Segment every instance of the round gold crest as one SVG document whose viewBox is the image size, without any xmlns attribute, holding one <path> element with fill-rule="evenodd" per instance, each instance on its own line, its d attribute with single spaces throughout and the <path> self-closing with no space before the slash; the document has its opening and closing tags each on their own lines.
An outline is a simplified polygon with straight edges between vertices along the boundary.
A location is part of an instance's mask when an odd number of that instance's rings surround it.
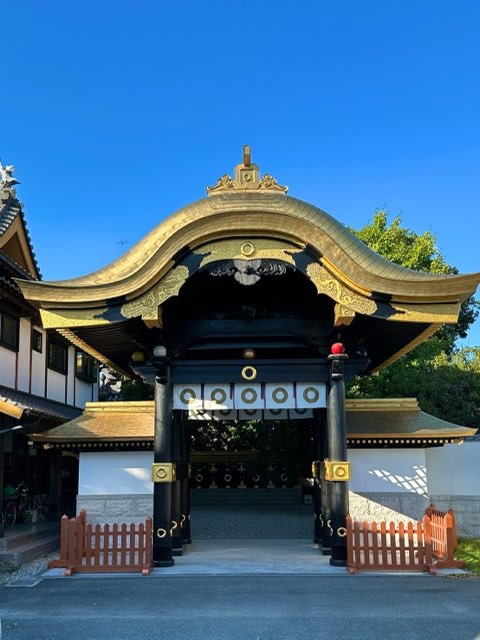
<svg viewBox="0 0 480 640">
<path fill-rule="evenodd" d="M 257 370 L 252 366 L 247 366 L 243 368 L 241 372 L 242 378 L 248 381 L 251 381 L 255 379 L 257 375 Z"/>
<path fill-rule="evenodd" d="M 255 252 L 256 251 L 255 246 L 252 242 L 246 242 L 241 245 L 241 252 L 244 256 L 248 257 L 252 256 Z"/>
</svg>

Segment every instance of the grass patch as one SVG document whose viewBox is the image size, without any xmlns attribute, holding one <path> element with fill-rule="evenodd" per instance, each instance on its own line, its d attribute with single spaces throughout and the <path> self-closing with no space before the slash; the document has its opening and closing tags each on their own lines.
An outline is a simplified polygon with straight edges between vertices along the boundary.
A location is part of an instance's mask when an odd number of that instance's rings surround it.
<svg viewBox="0 0 480 640">
<path fill-rule="evenodd" d="M 466 563 L 468 571 L 472 572 L 472 574 L 480 576 L 480 539 L 460 539 L 455 553 L 455 558 Z"/>
</svg>

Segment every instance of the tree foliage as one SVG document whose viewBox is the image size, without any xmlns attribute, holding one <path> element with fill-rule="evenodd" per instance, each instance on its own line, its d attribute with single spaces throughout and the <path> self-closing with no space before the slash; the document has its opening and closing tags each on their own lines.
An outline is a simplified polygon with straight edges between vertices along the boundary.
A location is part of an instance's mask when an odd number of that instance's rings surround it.
<svg viewBox="0 0 480 640">
<path fill-rule="evenodd" d="M 348 394 L 354 397 L 417 397 L 423 410 L 445 420 L 464 425 L 480 427 L 480 347 L 460 350 L 456 343 L 457 339 L 466 337 L 468 329 L 479 314 L 479 304 L 472 296 L 462 307 L 458 323 L 444 327 L 433 336 L 375 376 L 358 378 L 350 384 Z M 387 211 L 375 211 L 372 222 L 354 233 L 376 252 L 390 260 L 408 268 L 436 273 L 458 273 L 457 269 L 447 263 L 438 248 L 435 235 L 430 231 L 419 234 L 402 226 L 400 215 L 389 224 Z"/>
</svg>

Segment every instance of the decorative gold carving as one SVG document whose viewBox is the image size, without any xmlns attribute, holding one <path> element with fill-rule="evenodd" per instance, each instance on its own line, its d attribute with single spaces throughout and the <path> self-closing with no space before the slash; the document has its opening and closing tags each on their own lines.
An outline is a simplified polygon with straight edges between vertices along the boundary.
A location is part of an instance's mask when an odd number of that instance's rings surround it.
<svg viewBox="0 0 480 640">
<path fill-rule="evenodd" d="M 147 320 L 159 318 L 158 311 L 158 307 L 169 298 L 178 294 L 181 287 L 187 279 L 189 274 L 188 268 L 182 265 L 176 267 L 151 289 L 146 293 L 138 298 L 124 304 L 121 308 L 122 315 L 127 318 L 140 317 Z"/>
<path fill-rule="evenodd" d="M 222 240 L 204 245 L 193 252 L 196 254 L 204 254 L 201 264 L 202 267 L 209 263 L 224 260 L 244 259 L 255 254 L 255 259 L 270 259 L 282 261 L 294 265 L 295 263 L 292 254 L 298 253 L 305 249 L 305 245 L 300 246 L 273 239 L 259 238 L 254 239 L 244 239 Z M 248 255 L 251 246 L 255 250 Z"/>
<path fill-rule="evenodd" d="M 157 537 L 163 539 L 161 538 L 165 538 L 167 534 L 167 532 L 166 530 L 162 528 L 158 528 L 156 532 Z"/>
<path fill-rule="evenodd" d="M 245 145 L 243 153 L 243 163 L 236 165 L 234 169 L 234 176 L 233 180 L 228 174 L 222 176 L 213 187 L 207 187 L 207 192 L 208 196 L 227 193 L 234 193 L 239 190 L 246 191 L 254 191 L 258 192 L 258 190 L 279 192 L 286 195 L 289 187 L 279 185 L 275 178 L 269 174 L 265 174 L 261 181 L 259 175 L 259 166 L 251 162 L 251 149 L 249 145 Z"/>
<path fill-rule="evenodd" d="M 321 466 L 321 477 L 326 480 L 331 481 L 339 481 L 344 482 L 350 480 L 350 463 L 346 461 L 338 461 L 324 460 Z"/>
<path fill-rule="evenodd" d="M 163 462 L 165 463 L 152 463 L 152 473 L 151 475 L 153 483 L 170 483 L 176 481 L 176 467 L 175 463 Z"/>
<path fill-rule="evenodd" d="M 288 187 L 279 185 L 276 179 L 269 174 L 265 174 L 259 184 L 259 189 L 279 191 L 283 193 L 287 193 Z"/>
<path fill-rule="evenodd" d="M 255 367 L 251 366 L 247 366 L 243 368 L 241 372 L 242 378 L 248 381 L 251 381 L 255 379 L 257 375 L 257 371 Z"/>
<path fill-rule="evenodd" d="M 337 535 L 340 537 L 346 537 L 347 533 L 347 529 L 344 527 L 338 527 L 337 530 Z"/>
<path fill-rule="evenodd" d="M 334 327 L 349 326 L 352 322 L 355 316 L 355 311 L 352 310 L 341 304 L 337 303 L 334 309 Z"/>
<path fill-rule="evenodd" d="M 350 310 L 366 315 L 372 315 L 377 309 L 376 303 L 370 299 L 359 295 L 348 289 L 329 273 L 323 266 L 318 263 L 314 263 L 307 266 L 307 275 L 316 287 L 318 292 L 326 294 L 342 306 Z"/>
<path fill-rule="evenodd" d="M 42 325 L 45 329 L 54 328 L 59 328 L 70 327 L 68 328 L 87 326 L 102 326 L 111 324 L 111 321 L 99 316 L 108 311 L 108 307 L 103 307 L 96 309 L 62 309 L 54 311 L 44 309 L 40 309 Z"/>
</svg>

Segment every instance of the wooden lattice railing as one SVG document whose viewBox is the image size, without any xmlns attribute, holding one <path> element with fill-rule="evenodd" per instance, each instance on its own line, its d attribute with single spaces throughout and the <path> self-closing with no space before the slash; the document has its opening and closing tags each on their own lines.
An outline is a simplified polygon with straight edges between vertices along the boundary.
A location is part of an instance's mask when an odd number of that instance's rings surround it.
<svg viewBox="0 0 480 640">
<path fill-rule="evenodd" d="M 83 509 L 78 517 L 70 518 L 63 516 L 61 520 L 61 531 L 60 558 L 49 562 L 49 568 L 65 567 L 65 575 L 72 575 L 76 573 L 140 572 L 144 575 L 148 575 L 152 568 L 152 520 L 149 516 L 145 522 L 138 525 L 132 524 L 94 525 L 86 523 L 86 513 Z"/>
<path fill-rule="evenodd" d="M 427 571 L 432 574 L 436 573 L 438 568 L 465 568 L 465 563 L 454 560 L 456 541 L 455 516 L 452 510 L 441 512 L 430 506 L 426 511 L 422 521 L 415 524 L 411 522 L 407 524 L 400 522 L 397 527 L 394 523 L 356 522 L 348 515 L 346 524 L 347 536 L 347 568 L 352 575 L 358 570 L 383 571 Z"/>
</svg>

